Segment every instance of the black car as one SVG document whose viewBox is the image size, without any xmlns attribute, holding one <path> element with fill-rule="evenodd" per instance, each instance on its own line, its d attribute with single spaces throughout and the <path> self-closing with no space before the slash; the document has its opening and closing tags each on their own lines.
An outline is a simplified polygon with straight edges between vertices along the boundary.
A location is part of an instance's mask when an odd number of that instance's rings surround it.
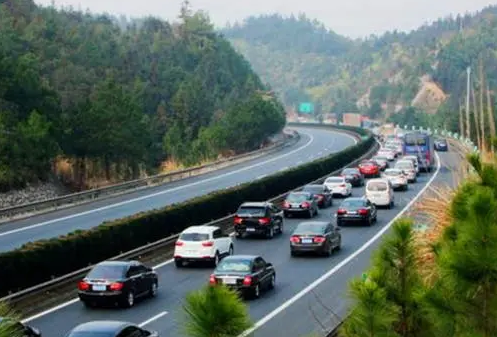
<svg viewBox="0 0 497 337">
<path fill-rule="evenodd" d="M 355 197 L 353 198 L 348 198 L 343 201 L 336 213 L 337 225 L 340 226 L 350 223 L 364 223 L 370 226 L 377 220 L 377 210 L 375 206 L 368 199 L 364 198 L 359 198 Z"/>
<path fill-rule="evenodd" d="M 0 326 L 4 326 L 4 324 L 7 331 L 5 332 L 15 332 L 25 337 L 40 337 L 42 336 L 41 332 L 37 329 L 24 324 L 6 317 L 0 317 Z"/>
<path fill-rule="evenodd" d="M 212 286 L 221 284 L 238 291 L 244 296 L 258 298 L 262 290 L 268 290 L 275 287 L 276 273 L 272 264 L 264 260 L 261 256 L 251 255 L 234 255 L 224 258 L 216 268 L 210 278 L 209 282 Z"/>
<path fill-rule="evenodd" d="M 273 239 L 275 233 L 283 234 L 283 211 L 270 202 L 246 202 L 239 207 L 234 218 L 234 226 L 236 238 L 243 238 L 245 234 L 252 235 L 263 235 L 270 239 Z"/>
<path fill-rule="evenodd" d="M 97 337 L 95 336 L 104 337 L 159 337 L 158 332 L 146 330 L 132 323 L 117 321 L 92 321 L 78 325 L 65 335 L 65 337 Z"/>
<path fill-rule="evenodd" d="M 364 186 L 365 182 L 365 180 L 364 176 L 360 171 L 358 168 L 347 168 L 343 170 L 342 169 L 341 176 L 345 177 L 346 181 L 350 183 L 353 187 L 359 187 Z"/>
<path fill-rule="evenodd" d="M 314 253 L 323 254 L 330 257 L 334 251 L 341 249 L 341 239 L 340 228 L 334 225 L 330 222 L 322 221 L 315 221 L 313 222 L 303 222 L 299 224 L 293 233 L 290 239 L 290 245 L 291 255 L 295 256 L 301 253 Z"/>
<path fill-rule="evenodd" d="M 444 152 L 448 151 L 448 144 L 447 140 L 443 139 L 437 139 L 436 141 L 435 139 L 434 146 L 435 150 L 440 152 Z"/>
<path fill-rule="evenodd" d="M 304 192 L 308 192 L 314 195 L 315 198 L 319 207 L 323 208 L 327 207 L 331 207 L 333 204 L 333 200 L 331 191 L 324 185 L 320 184 L 309 184 L 311 185 L 307 185 L 301 190 Z"/>
<path fill-rule="evenodd" d="M 285 218 L 296 214 L 300 215 L 304 215 L 310 218 L 318 215 L 318 203 L 313 194 L 308 192 L 290 192 L 283 203 L 283 209 Z"/>
<path fill-rule="evenodd" d="M 105 261 L 94 266 L 84 279 L 79 282 L 78 287 L 78 296 L 85 306 L 90 307 L 101 304 L 117 304 L 123 307 L 133 307 L 136 298 L 148 296 L 153 297 L 157 294 L 158 282 L 158 277 L 152 268 L 148 267 L 137 261 Z"/>
</svg>

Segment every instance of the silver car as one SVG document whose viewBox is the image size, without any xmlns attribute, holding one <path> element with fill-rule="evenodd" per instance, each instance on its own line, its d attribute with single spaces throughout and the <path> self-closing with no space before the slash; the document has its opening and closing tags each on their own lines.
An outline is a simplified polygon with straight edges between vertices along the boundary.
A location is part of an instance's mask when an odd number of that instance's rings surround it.
<svg viewBox="0 0 497 337">
<path fill-rule="evenodd" d="M 407 191 L 408 189 L 408 178 L 401 169 L 387 169 L 382 173 L 382 178 L 388 179 L 392 184 L 393 188 L 396 190 L 402 190 Z"/>
<path fill-rule="evenodd" d="M 401 160 L 397 161 L 394 168 L 400 170 L 404 172 L 408 179 L 409 183 L 413 183 L 417 182 L 417 173 L 413 163 L 411 160 Z"/>
</svg>

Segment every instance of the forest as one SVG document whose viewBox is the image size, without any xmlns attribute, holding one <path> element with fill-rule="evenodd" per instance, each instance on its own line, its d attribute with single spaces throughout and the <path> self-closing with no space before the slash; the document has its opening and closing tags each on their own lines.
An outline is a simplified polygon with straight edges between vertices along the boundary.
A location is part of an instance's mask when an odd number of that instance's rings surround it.
<svg viewBox="0 0 497 337">
<path fill-rule="evenodd" d="M 413 121 L 425 123 L 434 123 L 455 131 L 458 127 L 458 112 L 466 93 L 466 69 L 469 65 L 474 70 L 472 85 L 477 93 L 483 90 L 483 82 L 488 83 L 493 98 L 497 83 L 497 6 L 490 6 L 479 12 L 462 16 L 441 18 L 408 33 L 394 31 L 378 36 L 373 35 L 363 39 L 352 40 L 338 35 L 321 24 L 302 15 L 287 17 L 272 15 L 253 17 L 225 28 L 221 31 L 251 63 L 263 80 L 273 86 L 287 107 L 294 108 L 300 102 L 310 101 L 322 106 L 322 111 L 340 114 L 344 112 L 360 111 L 374 118 L 387 118 L 398 122 Z M 423 106 L 411 107 L 424 82 L 430 83 L 446 96 L 429 111 Z M 478 64 L 483 64 L 483 74 L 477 74 Z"/>
<path fill-rule="evenodd" d="M 283 106 L 278 100 L 265 94 L 268 90 L 246 60 L 217 32 L 204 12 L 192 10 L 187 2 L 183 3 L 178 21 L 171 23 L 151 17 L 138 20 L 127 20 L 68 9 L 58 10 L 52 7 L 39 7 L 30 0 L 0 1 L 0 145 L 0 190 L 19 189 L 27 183 L 46 179 L 61 167 L 69 167 L 63 180 L 76 189 L 86 189 L 91 179 L 100 178 L 110 182 L 129 179 L 156 172 L 165 160 L 190 165 L 258 148 L 272 135 L 280 131 L 285 123 Z"/>
</svg>

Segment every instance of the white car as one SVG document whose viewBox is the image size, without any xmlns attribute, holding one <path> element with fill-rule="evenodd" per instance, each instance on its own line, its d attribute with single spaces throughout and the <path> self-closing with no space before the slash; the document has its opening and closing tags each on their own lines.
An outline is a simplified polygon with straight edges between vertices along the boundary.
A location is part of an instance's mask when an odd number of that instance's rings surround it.
<svg viewBox="0 0 497 337">
<path fill-rule="evenodd" d="M 412 160 L 416 170 L 417 175 L 421 174 L 420 173 L 420 169 L 419 166 L 420 166 L 418 157 L 414 155 L 407 155 L 402 157 L 402 160 Z"/>
<path fill-rule="evenodd" d="M 346 177 L 330 177 L 325 180 L 324 184 L 330 191 L 333 195 L 340 195 L 344 197 L 348 197 L 351 196 L 352 192 L 352 186 L 348 181 L 347 183 Z"/>
<path fill-rule="evenodd" d="M 390 161 L 394 161 L 396 156 L 396 153 L 390 149 L 384 148 L 382 148 L 378 151 L 377 156 L 385 157 Z"/>
<path fill-rule="evenodd" d="M 410 183 L 415 183 L 417 180 L 417 173 L 413 163 L 411 160 L 401 160 L 397 161 L 394 167 L 396 169 L 402 170 L 406 175 Z"/>
<path fill-rule="evenodd" d="M 387 142 L 384 147 L 388 149 L 390 149 L 395 152 L 398 156 L 403 154 L 403 147 L 402 143 L 396 142 Z"/>
<path fill-rule="evenodd" d="M 366 191 L 365 195 L 368 200 L 376 206 L 385 206 L 391 209 L 394 205 L 394 194 L 393 187 L 391 183 L 388 179 L 382 178 L 376 178 L 368 181 L 366 185 Z"/>
<path fill-rule="evenodd" d="M 382 178 L 388 179 L 391 182 L 394 189 L 401 189 L 405 191 L 408 190 L 408 181 L 407 177 L 403 172 L 402 170 L 396 169 L 387 169 L 382 173 Z"/>
<path fill-rule="evenodd" d="M 174 259 L 176 267 L 182 267 L 184 263 L 193 262 L 208 262 L 215 266 L 216 266 L 222 258 L 229 255 L 233 255 L 234 249 L 233 239 L 228 235 L 224 235 L 221 229 L 215 226 L 191 226 L 184 230 L 180 235 L 175 245 L 174 255 Z"/>
</svg>

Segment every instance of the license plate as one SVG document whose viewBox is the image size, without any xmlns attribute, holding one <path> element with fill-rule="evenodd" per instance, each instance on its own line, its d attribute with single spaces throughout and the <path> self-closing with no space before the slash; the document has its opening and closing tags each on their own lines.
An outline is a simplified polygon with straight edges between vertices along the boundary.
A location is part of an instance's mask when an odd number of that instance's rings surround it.
<svg viewBox="0 0 497 337">
<path fill-rule="evenodd" d="M 383 197 L 382 196 L 382 194 L 375 194 L 372 196 L 379 198 Z"/>
<path fill-rule="evenodd" d="M 93 285 L 92 287 L 93 291 L 104 291 L 106 290 L 106 286 L 104 285 Z"/>
<path fill-rule="evenodd" d="M 223 283 L 226 284 L 231 285 L 235 285 L 237 283 L 237 279 L 235 278 L 223 278 Z"/>
<path fill-rule="evenodd" d="M 307 244 L 312 243 L 313 241 L 312 239 L 308 238 L 303 238 L 302 241 L 302 243 Z"/>
<path fill-rule="evenodd" d="M 255 232 L 255 228 L 246 228 L 246 231 L 249 232 Z"/>
<path fill-rule="evenodd" d="M 357 212 L 355 211 L 350 211 L 352 212 L 348 212 L 348 214 L 353 215 L 357 214 Z"/>
<path fill-rule="evenodd" d="M 291 208 L 299 208 L 300 205 L 298 204 L 291 204 Z"/>
</svg>

